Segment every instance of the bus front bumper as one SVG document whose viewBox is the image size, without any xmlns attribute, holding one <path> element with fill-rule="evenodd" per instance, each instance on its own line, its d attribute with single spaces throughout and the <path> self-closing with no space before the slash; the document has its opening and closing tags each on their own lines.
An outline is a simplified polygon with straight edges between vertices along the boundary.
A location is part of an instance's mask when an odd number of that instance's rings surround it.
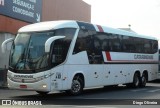
<svg viewBox="0 0 160 108">
<path fill-rule="evenodd" d="M 49 79 L 45 79 L 37 82 L 32 83 L 28 83 L 16 82 L 13 81 L 8 78 L 7 77 L 8 87 L 8 88 L 12 89 L 25 90 L 39 91 L 43 91 L 48 92 L 50 91 Z"/>
</svg>

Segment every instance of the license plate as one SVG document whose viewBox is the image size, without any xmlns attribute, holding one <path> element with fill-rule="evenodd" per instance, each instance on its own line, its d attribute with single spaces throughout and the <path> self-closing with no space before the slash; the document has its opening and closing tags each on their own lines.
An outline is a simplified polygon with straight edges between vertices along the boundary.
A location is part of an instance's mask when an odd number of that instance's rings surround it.
<svg viewBox="0 0 160 108">
<path fill-rule="evenodd" d="M 20 88 L 27 88 L 27 85 L 20 85 Z"/>
</svg>

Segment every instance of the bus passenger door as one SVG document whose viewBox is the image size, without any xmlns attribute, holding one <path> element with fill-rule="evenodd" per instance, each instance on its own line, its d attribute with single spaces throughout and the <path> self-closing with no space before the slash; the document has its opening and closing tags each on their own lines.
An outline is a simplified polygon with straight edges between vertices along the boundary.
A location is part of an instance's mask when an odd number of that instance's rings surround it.
<svg viewBox="0 0 160 108">
<path fill-rule="evenodd" d="M 67 76 L 66 73 L 63 72 L 63 67 L 64 69 L 63 65 L 61 65 L 66 59 L 69 47 L 69 43 L 65 37 L 64 39 L 60 39 L 56 40 L 52 43 L 51 50 L 50 59 L 51 57 L 50 61 L 51 63 L 51 67 L 53 67 L 51 75 L 53 74 L 52 78 L 51 79 L 51 90 L 55 89 L 56 90 L 60 90 L 64 88 L 62 87 L 66 85 L 63 85 L 62 81 L 65 82 L 61 79 L 63 79 Z"/>
</svg>

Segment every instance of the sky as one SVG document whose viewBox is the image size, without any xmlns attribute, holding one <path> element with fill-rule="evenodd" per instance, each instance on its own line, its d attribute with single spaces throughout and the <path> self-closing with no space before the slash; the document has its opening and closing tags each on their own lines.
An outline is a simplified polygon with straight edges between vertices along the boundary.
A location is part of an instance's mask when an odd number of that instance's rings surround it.
<svg viewBox="0 0 160 108">
<path fill-rule="evenodd" d="M 159 39 L 160 41 L 160 0 L 82 0 L 84 1 L 91 5 L 91 22 L 95 24 L 98 24 L 110 27 L 117 28 L 126 28 L 130 27 L 127 25 L 131 25 L 131 29 L 139 34 L 141 34 L 155 37 Z"/>
</svg>

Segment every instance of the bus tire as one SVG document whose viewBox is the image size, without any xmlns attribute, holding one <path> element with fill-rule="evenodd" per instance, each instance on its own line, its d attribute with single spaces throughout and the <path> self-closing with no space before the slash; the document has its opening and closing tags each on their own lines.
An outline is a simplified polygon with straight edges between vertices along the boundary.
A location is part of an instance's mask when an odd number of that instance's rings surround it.
<svg viewBox="0 0 160 108">
<path fill-rule="evenodd" d="M 144 73 L 143 72 L 140 82 L 140 87 L 145 87 L 147 82 L 147 75 Z"/>
<path fill-rule="evenodd" d="M 84 83 L 81 77 L 79 76 L 75 76 L 72 81 L 71 89 L 69 91 L 70 94 L 73 95 L 78 95 L 82 93 L 84 85 Z"/>
<path fill-rule="evenodd" d="M 132 87 L 134 88 L 138 88 L 140 85 L 140 77 L 138 73 L 135 73 L 133 79 Z"/>
<path fill-rule="evenodd" d="M 42 95 L 46 95 L 50 92 L 39 91 L 36 91 L 38 94 Z"/>
</svg>

